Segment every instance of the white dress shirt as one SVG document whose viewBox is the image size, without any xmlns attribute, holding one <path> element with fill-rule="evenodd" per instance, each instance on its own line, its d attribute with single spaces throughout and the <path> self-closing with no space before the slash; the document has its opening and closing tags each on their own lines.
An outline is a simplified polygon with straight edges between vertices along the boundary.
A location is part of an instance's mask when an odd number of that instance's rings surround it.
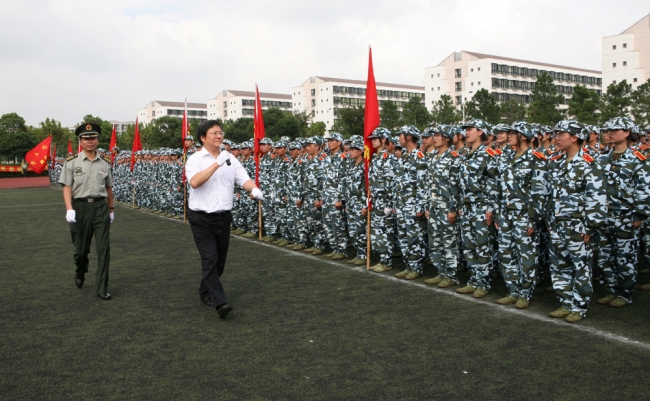
<svg viewBox="0 0 650 401">
<path fill-rule="evenodd" d="M 231 210 L 233 205 L 233 201 L 234 187 L 235 183 L 241 186 L 250 179 L 246 171 L 239 161 L 234 157 L 229 158 L 231 164 L 230 166 L 225 163 L 217 169 L 215 173 L 201 186 L 197 188 L 192 188 L 189 184 L 194 175 L 206 169 L 216 162 L 216 157 L 213 157 L 205 148 L 195 153 L 186 161 L 186 175 L 189 188 L 189 209 L 196 211 L 201 211 L 209 213 Z"/>
</svg>

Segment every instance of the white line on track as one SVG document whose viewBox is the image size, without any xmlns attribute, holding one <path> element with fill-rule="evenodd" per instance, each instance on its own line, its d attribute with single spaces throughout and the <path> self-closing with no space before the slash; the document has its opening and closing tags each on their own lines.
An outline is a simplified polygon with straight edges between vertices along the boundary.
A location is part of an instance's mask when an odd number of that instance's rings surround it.
<svg viewBox="0 0 650 401">
<path fill-rule="evenodd" d="M 62 202 L 58 202 L 58 203 L 35 204 L 25 204 L 6 206 L 0 206 L 0 208 L 5 208 L 24 207 L 41 206 L 45 206 L 58 205 L 62 206 L 66 205 Z"/>
</svg>

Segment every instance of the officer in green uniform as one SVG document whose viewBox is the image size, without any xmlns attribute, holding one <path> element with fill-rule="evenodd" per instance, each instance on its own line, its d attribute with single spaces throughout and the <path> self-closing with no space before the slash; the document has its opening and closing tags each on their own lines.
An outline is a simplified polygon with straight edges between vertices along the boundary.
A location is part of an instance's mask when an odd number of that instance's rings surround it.
<svg viewBox="0 0 650 401">
<path fill-rule="evenodd" d="M 88 256 L 93 235 L 95 236 L 96 250 L 98 257 L 95 285 L 97 296 L 104 300 L 111 300 L 111 295 L 107 292 L 108 284 L 108 274 L 110 258 L 109 236 L 110 226 L 114 218 L 114 212 L 112 187 L 113 181 L 110 160 L 100 156 L 96 150 L 98 145 L 98 138 L 101 132 L 101 126 L 95 123 L 83 123 L 74 131 L 80 140 L 82 151 L 76 156 L 72 156 L 67 159 L 63 168 L 59 181 L 63 186 L 63 195 L 67 212 L 66 219 L 70 225 L 72 241 L 75 247 L 74 259 L 76 266 L 75 283 L 79 289 L 84 285 L 84 276 L 88 269 L 89 260 Z"/>
</svg>

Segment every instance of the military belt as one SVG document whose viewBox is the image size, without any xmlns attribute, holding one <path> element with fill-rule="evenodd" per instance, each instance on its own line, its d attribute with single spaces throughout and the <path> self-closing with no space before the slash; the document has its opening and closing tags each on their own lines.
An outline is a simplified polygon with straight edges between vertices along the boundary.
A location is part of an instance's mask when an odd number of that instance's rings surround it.
<svg viewBox="0 0 650 401">
<path fill-rule="evenodd" d="M 75 201 L 92 203 L 92 202 L 104 200 L 107 198 L 103 197 L 85 197 L 83 198 L 74 198 L 73 200 Z"/>
</svg>

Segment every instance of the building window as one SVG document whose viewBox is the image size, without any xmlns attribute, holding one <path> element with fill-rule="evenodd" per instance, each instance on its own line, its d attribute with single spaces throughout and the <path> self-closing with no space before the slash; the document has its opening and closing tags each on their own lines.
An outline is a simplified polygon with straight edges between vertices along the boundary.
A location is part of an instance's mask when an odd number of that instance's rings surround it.
<svg viewBox="0 0 650 401">
<path fill-rule="evenodd" d="M 456 96 L 455 99 L 457 106 L 459 103 L 460 105 L 462 100 L 461 96 Z"/>
<path fill-rule="evenodd" d="M 440 77 L 440 74 L 438 72 L 437 77 Z"/>
<path fill-rule="evenodd" d="M 311 103 L 312 107 L 314 107 L 316 103 L 314 98 L 313 100 L 312 98 Z"/>
<path fill-rule="evenodd" d="M 623 66 L 627 66 L 627 62 L 625 60 L 623 63 Z"/>
<path fill-rule="evenodd" d="M 474 69 L 472 67 L 471 72 L 474 72 Z"/>
<path fill-rule="evenodd" d="M 315 96 L 315 89 L 311 89 L 311 96 Z"/>
<path fill-rule="evenodd" d="M 432 86 L 431 91 L 434 91 L 434 88 Z"/>
<path fill-rule="evenodd" d="M 474 86 L 474 83 L 472 81 L 471 86 Z"/>
<path fill-rule="evenodd" d="M 616 68 L 616 63 L 613 63 L 612 66 L 614 68 Z"/>
<path fill-rule="evenodd" d="M 633 82 L 636 83 L 637 82 L 637 78 L 633 78 Z"/>
<path fill-rule="evenodd" d="M 315 112 L 316 111 L 312 110 L 312 117 L 315 117 Z"/>
<path fill-rule="evenodd" d="M 434 74 L 431 74 L 431 78 L 434 78 Z"/>
<path fill-rule="evenodd" d="M 460 69 L 455 69 L 455 78 L 460 78 L 461 76 L 461 69 L 459 68 Z"/>
<path fill-rule="evenodd" d="M 625 42 L 623 45 L 623 48 L 627 48 L 627 44 Z"/>
<path fill-rule="evenodd" d="M 437 87 L 437 90 L 440 90 L 440 87 Z"/>
<path fill-rule="evenodd" d="M 481 71 L 481 68 L 479 67 L 478 66 L 477 71 Z"/>
<path fill-rule="evenodd" d="M 612 48 L 612 50 L 616 50 L 616 45 L 613 45 Z"/>
<path fill-rule="evenodd" d="M 613 83 L 611 84 L 616 84 L 616 80 L 615 80 L 611 82 Z"/>
<path fill-rule="evenodd" d="M 455 85 L 455 91 L 462 91 L 462 82 L 456 82 Z"/>
<path fill-rule="evenodd" d="M 482 85 L 481 84 L 480 80 L 479 82 L 478 80 L 478 86 Z"/>
</svg>

